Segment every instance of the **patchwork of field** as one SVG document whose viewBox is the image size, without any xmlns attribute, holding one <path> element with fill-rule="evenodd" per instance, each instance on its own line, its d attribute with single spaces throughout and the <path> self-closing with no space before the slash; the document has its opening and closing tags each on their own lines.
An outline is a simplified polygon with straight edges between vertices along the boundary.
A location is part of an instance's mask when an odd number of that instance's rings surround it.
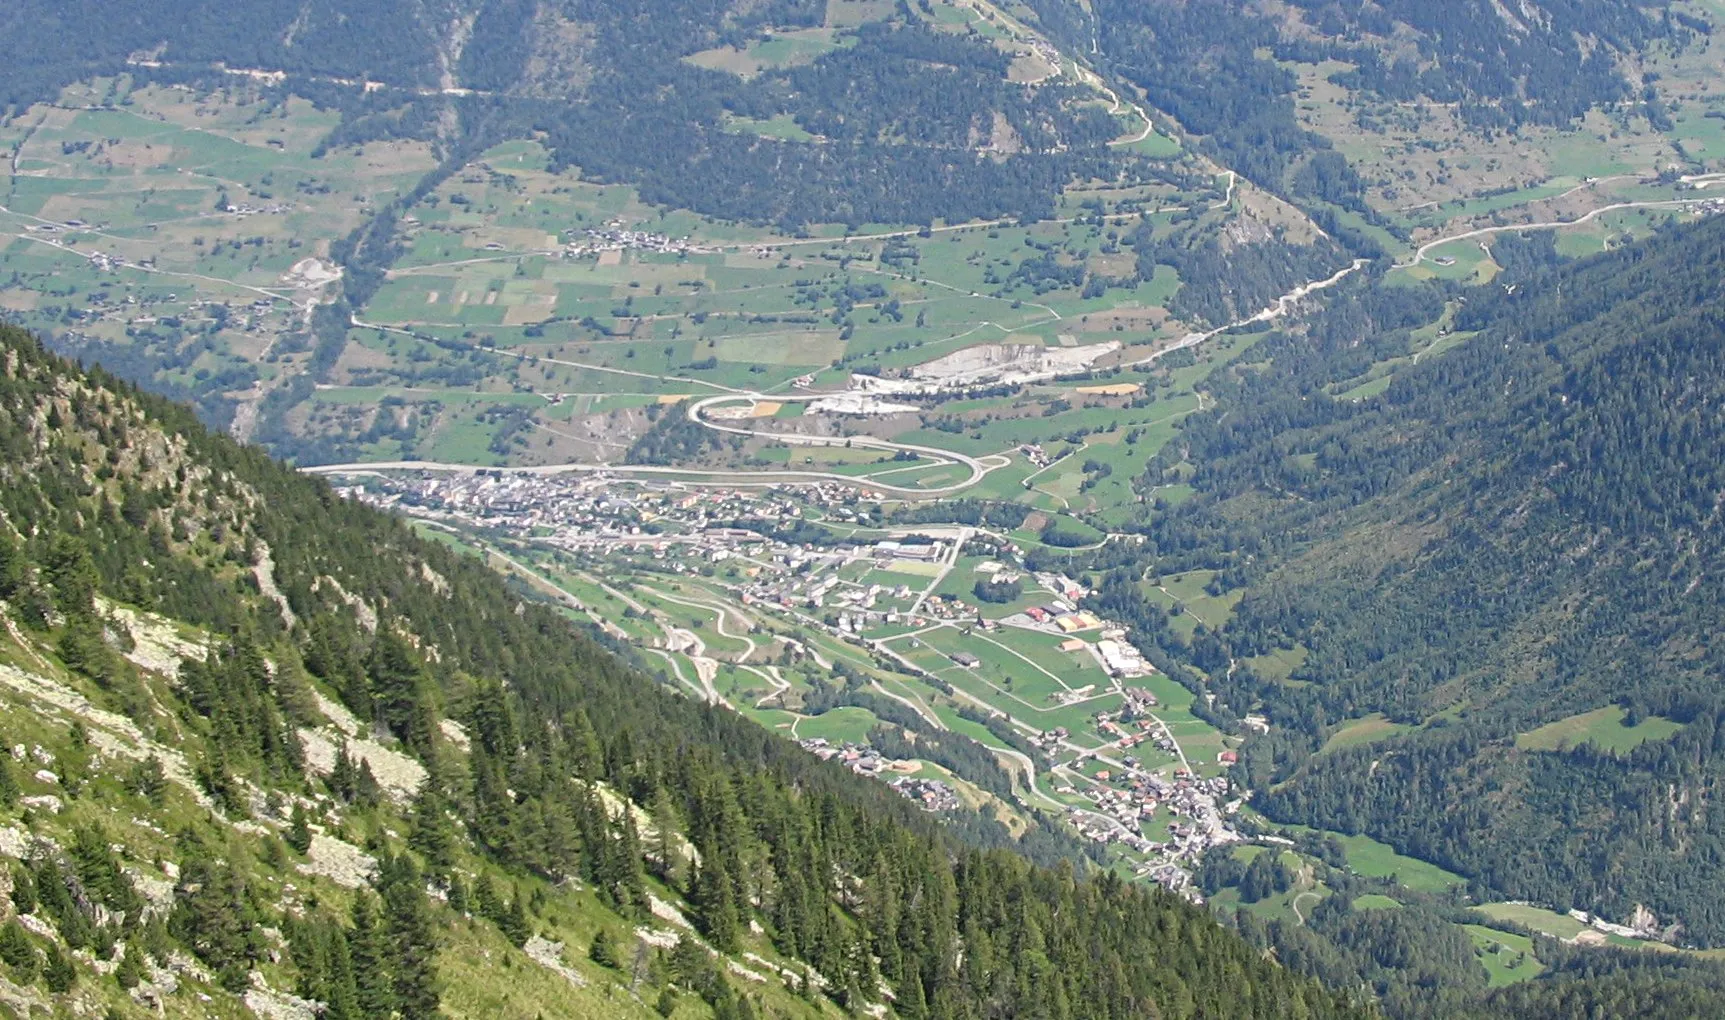
<svg viewBox="0 0 1725 1020">
<path fill-rule="evenodd" d="M 25 325 L 54 330 L 115 367 L 141 369 L 167 387 L 190 391 L 216 380 L 239 395 L 303 362 L 306 342 L 295 334 L 336 273 L 327 246 L 368 217 L 374 204 L 410 187 L 436 163 L 427 145 L 402 142 L 351 147 L 310 155 L 339 119 L 301 99 L 265 99 L 247 92 L 204 94 L 167 87 L 133 88 L 123 79 L 70 89 L 60 105 L 36 107 L 0 127 L 0 142 L 15 155 L 1 207 L 0 303 Z"/>
</svg>

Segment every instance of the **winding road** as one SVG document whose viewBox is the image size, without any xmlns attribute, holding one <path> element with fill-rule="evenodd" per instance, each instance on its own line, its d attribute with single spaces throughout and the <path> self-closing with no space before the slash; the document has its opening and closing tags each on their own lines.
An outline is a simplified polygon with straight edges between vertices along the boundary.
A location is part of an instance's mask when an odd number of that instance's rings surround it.
<svg viewBox="0 0 1725 1020">
<path fill-rule="evenodd" d="M 1432 249 L 1459 241 L 1505 233 L 1558 229 L 1586 224 L 1597 217 L 1611 212 L 1638 209 L 1672 209 L 1719 201 L 1717 197 L 1690 199 L 1656 200 L 1618 203 L 1597 208 L 1573 219 L 1485 227 L 1448 236 L 1424 243 L 1407 263 L 1398 263 L 1395 268 L 1410 268 L 1424 260 Z"/>
</svg>

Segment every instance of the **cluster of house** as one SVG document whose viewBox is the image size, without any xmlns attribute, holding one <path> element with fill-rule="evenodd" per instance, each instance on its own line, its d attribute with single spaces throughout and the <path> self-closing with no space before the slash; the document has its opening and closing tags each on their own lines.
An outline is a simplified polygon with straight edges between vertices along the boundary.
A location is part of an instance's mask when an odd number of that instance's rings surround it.
<svg viewBox="0 0 1725 1020">
<path fill-rule="evenodd" d="M 888 785 L 903 796 L 921 804 L 924 810 L 931 812 L 954 811 L 962 805 L 955 790 L 943 781 L 913 776 L 900 776 L 889 781 Z"/>
<path fill-rule="evenodd" d="M 562 249 L 562 257 L 571 259 L 588 257 L 614 251 L 641 251 L 679 255 L 710 254 L 722 250 L 716 247 L 694 243 L 686 237 L 674 238 L 662 234 L 626 229 L 613 225 L 602 228 L 586 230 L 582 239 L 566 242 Z"/>
<path fill-rule="evenodd" d="M 799 740 L 799 746 L 824 761 L 836 761 L 862 776 L 881 777 L 889 773 L 900 773 L 887 781 L 892 789 L 931 812 L 950 811 L 957 809 L 962 805 L 955 790 L 945 782 L 908 774 L 920 768 L 918 763 L 888 759 L 870 745 L 848 742 L 835 744 L 825 738 L 816 737 Z"/>
<path fill-rule="evenodd" d="M 798 744 L 805 750 L 824 761 L 836 761 L 860 775 L 878 776 L 893 763 L 870 745 L 849 742 L 835 744 L 824 737 L 802 738 Z"/>
<path fill-rule="evenodd" d="M 1195 777 L 1182 768 L 1175 768 L 1173 778 L 1129 766 L 1118 773 L 1111 769 L 1100 770 L 1094 775 L 1099 784 L 1087 791 L 1093 810 L 1072 809 L 1068 812 L 1080 834 L 1099 842 L 1121 844 L 1135 851 L 1171 864 L 1194 863 L 1211 847 L 1241 838 L 1226 824 L 1216 799 L 1228 791 L 1228 779 Z M 1167 823 L 1168 840 L 1153 840 L 1143 835 L 1143 828 L 1163 810 L 1178 819 Z M 1078 791 L 1068 784 L 1056 790 L 1069 796 Z"/>
<path fill-rule="evenodd" d="M 1023 456 L 1033 465 L 1039 468 L 1047 467 L 1052 463 L 1052 459 L 1041 444 L 1033 443 L 1019 445 L 1018 452 Z"/>
<path fill-rule="evenodd" d="M 1067 767 L 1099 763 L 1081 795 L 1095 806 L 1073 816 L 1079 831 L 1158 859 L 1188 860 L 1210 845 L 1233 838 L 1214 801 L 1228 782 L 1188 774 L 1184 757 L 1171 779 L 1148 771 L 1133 753 L 1143 743 L 1179 756 L 1175 738 L 1155 715 L 1156 695 L 1119 681 L 1153 672 L 1118 624 L 1078 607 L 1088 593 L 1079 582 L 1055 573 L 1034 574 L 1047 600 L 998 621 L 980 619 L 977 607 L 961 599 L 922 594 L 919 584 L 870 579 L 872 570 L 944 562 L 955 538 L 897 539 L 826 546 L 786 542 L 769 536 L 803 518 L 810 490 L 692 490 L 662 481 L 618 481 L 595 474 L 541 475 L 486 469 L 464 474 L 408 472 L 351 486 L 344 493 L 386 508 L 410 509 L 415 515 L 504 531 L 570 550 L 652 556 L 663 571 L 686 572 L 729 559 L 744 604 L 787 612 L 854 643 L 867 644 L 866 633 L 883 623 L 919 626 L 945 618 L 995 631 L 1006 625 L 1038 631 L 1074 654 L 1092 654 L 1113 678 L 1108 687 L 1123 694 L 1124 703 L 1095 717 L 1098 731 L 1109 743 L 1080 753 Z M 859 774 L 879 777 L 930 810 L 952 810 L 958 801 L 948 784 L 920 778 L 865 744 L 836 744 L 817 738 L 801 742 L 813 754 L 838 761 Z M 1037 737 L 1037 745 L 1053 759 L 1074 749 L 1063 727 Z M 1145 837 L 1143 823 L 1163 810 L 1175 814 L 1166 844 Z M 985 564 L 996 579 L 1024 571 L 1009 564 L 1006 550 L 996 550 L 1002 562 Z M 1081 703 L 1096 695 L 1094 684 L 1080 690 L 1056 692 L 1067 703 Z M 975 654 L 955 650 L 949 657 L 961 666 L 981 665 Z M 1177 867 L 1164 875 L 1171 887 L 1181 887 L 1183 873 Z M 832 504 L 821 504 L 823 516 L 831 517 Z"/>
<path fill-rule="evenodd" d="M 575 548 L 585 545 L 657 547 L 683 543 L 734 546 L 739 543 L 768 544 L 763 532 L 801 517 L 801 505 L 771 493 L 719 490 L 691 491 L 647 483 L 622 486 L 600 474 L 541 475 L 482 469 L 467 474 L 407 473 L 344 488 L 344 494 L 387 508 L 411 508 L 416 515 L 545 536 L 554 544 Z"/>
<path fill-rule="evenodd" d="M 220 211 L 229 214 L 244 218 L 256 215 L 279 215 L 291 212 L 295 209 L 295 205 L 291 203 L 273 203 L 263 206 L 255 206 L 248 203 L 230 203 L 224 205 Z"/>
<path fill-rule="evenodd" d="M 1112 637 L 1105 637 L 1094 644 L 1095 653 L 1110 675 L 1121 678 L 1133 678 L 1148 675 L 1153 670 L 1138 648 L 1124 639 L 1124 633 Z"/>
</svg>

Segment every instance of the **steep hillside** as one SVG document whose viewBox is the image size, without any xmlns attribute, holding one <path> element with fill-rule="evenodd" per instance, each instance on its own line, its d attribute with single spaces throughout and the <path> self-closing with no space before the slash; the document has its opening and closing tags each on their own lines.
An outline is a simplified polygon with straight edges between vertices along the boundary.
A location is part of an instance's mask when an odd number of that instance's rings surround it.
<svg viewBox="0 0 1725 1020">
<path fill-rule="evenodd" d="M 1447 200 L 1507 194 L 1557 176 L 1580 181 L 1587 175 L 1692 159 L 1681 143 L 1657 155 L 1644 138 L 1631 153 L 1600 160 L 1607 130 L 1643 137 L 1671 131 L 1670 107 L 1702 96 L 1662 78 L 1684 78 L 1674 55 L 1705 52 L 1713 29 L 1710 11 L 1639 0 L 1503 4 L 1484 0 L 1436 4 L 1414 0 L 1338 3 L 1331 0 L 1151 2 L 1103 2 L 1082 6 L 1057 0 L 1033 0 L 1044 26 L 1107 72 L 1140 88 L 1147 101 L 1199 137 L 1202 149 L 1263 187 L 1296 201 L 1330 233 L 1366 254 L 1466 209 L 1436 209 Z M 1589 132 L 1591 150 L 1584 154 L 1560 140 L 1579 129 Z M 1517 144 L 1496 144 L 1507 131 Z"/>
<path fill-rule="evenodd" d="M 1304 338 L 1277 337 L 1260 350 L 1276 371 L 1238 371 L 1214 413 L 1193 420 L 1142 481 L 1155 485 L 1185 478 L 1198 495 L 1154 524 L 1155 541 L 1171 560 L 1220 569 L 1215 585 L 1246 588 L 1229 624 L 1194 635 L 1189 654 L 1210 672 L 1227 711 L 1267 710 L 1275 729 L 1243 750 L 1243 762 L 1271 817 L 1371 835 L 1472 878 L 1477 893 L 1629 916 L 1638 903 L 1702 943 L 1725 938 L 1725 913 L 1716 894 L 1721 821 L 1711 794 L 1720 775 L 1717 623 L 1724 563 L 1716 536 L 1721 489 L 1721 309 L 1717 278 L 1725 259 L 1725 220 L 1713 219 L 1580 264 L 1522 273 L 1515 282 L 1456 295 L 1453 324 L 1459 347 L 1420 362 L 1410 325 L 1435 317 L 1431 293 L 1358 290 Z M 1341 722 L 1379 712 L 1389 724 L 1378 741 L 1312 756 Z M 1377 397 L 1338 399 L 1365 365 L 1398 356 L 1409 362 Z M 1261 679 L 1247 661 L 1296 653 L 1289 680 Z"/>
<path fill-rule="evenodd" d="M 0 946 L 8 1008 L 135 1012 L 155 1002 L 174 1015 L 306 1016 L 321 1001 L 326 1016 L 766 1016 L 978 1016 L 990 1013 L 1071 1017 L 1355 1015 L 1330 994 L 1272 964 L 1183 902 L 1115 879 L 1033 867 L 1012 852 L 964 846 L 887 790 L 815 760 L 743 719 L 670 694 L 586 640 L 554 609 L 517 596 L 483 567 L 197 426 L 187 411 L 77 371 L 8 329 L 0 362 L 0 449 L 5 449 L 0 540 L 0 729 L 12 754 L 0 757 L 0 852 L 12 859 Z"/>
<path fill-rule="evenodd" d="M 0 73 L 0 98 L 17 110 L 88 77 L 120 73 L 213 89 L 232 83 L 236 70 L 279 76 L 286 88 L 344 112 L 344 124 L 325 141 L 329 147 L 380 138 L 434 139 L 449 152 L 543 132 L 551 141 L 557 167 L 577 165 L 592 179 L 637 183 L 648 200 L 718 216 L 762 222 L 910 223 L 1052 213 L 1054 198 L 1071 179 L 1114 179 L 1140 162 L 1129 151 L 1105 146 L 1128 129 L 1097 102 L 1101 94 L 1048 68 L 1044 82 L 1009 83 L 1009 66 L 1027 43 L 1001 31 L 955 30 L 927 13 L 868 4 L 830 16 L 821 3 L 555 2 L 548 0 L 400 0 L 383 4 L 328 0 L 266 4 L 237 26 L 219 4 L 166 5 L 152 0 L 110 20 L 94 5 L 25 2 L 0 15 L 0 30 L 28 57 Z M 738 116 L 749 122 L 782 118 L 796 125 L 795 138 L 731 130 Z"/>
</svg>

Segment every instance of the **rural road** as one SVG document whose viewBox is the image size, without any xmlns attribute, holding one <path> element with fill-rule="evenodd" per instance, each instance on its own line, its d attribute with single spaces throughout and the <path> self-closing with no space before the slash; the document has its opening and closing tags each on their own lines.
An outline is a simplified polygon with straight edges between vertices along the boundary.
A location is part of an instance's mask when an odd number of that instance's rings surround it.
<svg viewBox="0 0 1725 1020">
<path fill-rule="evenodd" d="M 1487 227 L 1468 231 L 1426 242 L 1415 253 L 1410 261 L 1397 264 L 1394 268 L 1403 269 L 1410 268 L 1424 261 L 1431 249 L 1459 241 L 1505 233 L 1557 229 L 1582 225 L 1601 215 L 1612 212 L 1637 209 L 1676 208 L 1717 201 L 1717 197 L 1709 198 L 1663 200 L 1617 203 L 1601 207 L 1573 219 Z"/>
<path fill-rule="evenodd" d="M 1350 266 L 1343 268 L 1324 280 L 1312 281 L 1297 287 L 1278 298 L 1275 303 L 1253 315 L 1201 333 L 1190 333 L 1171 346 L 1130 362 L 1123 363 L 1120 367 L 1129 368 L 1147 364 L 1176 351 L 1192 348 L 1228 331 L 1242 326 L 1275 320 L 1288 314 L 1298 302 L 1312 294 L 1332 287 L 1369 263 L 1366 259 L 1355 259 Z"/>
<path fill-rule="evenodd" d="M 523 467 L 494 466 L 423 461 L 381 461 L 309 466 L 299 469 L 304 473 L 318 475 L 356 475 L 389 471 L 423 471 L 464 474 L 491 471 L 507 474 L 548 476 L 567 473 L 642 474 L 672 477 L 689 475 L 688 484 L 745 487 L 791 483 L 806 483 L 817 480 L 841 482 L 850 485 L 867 482 L 863 487 L 919 498 L 930 498 L 953 494 L 974 484 L 975 478 L 953 485 L 924 489 L 901 487 L 828 472 L 764 471 L 738 471 L 584 463 L 569 463 Z"/>
<path fill-rule="evenodd" d="M 771 400 L 776 399 L 763 394 L 739 394 L 707 397 L 693 403 L 688 410 L 689 419 L 715 431 L 753 437 L 762 437 L 794 445 L 829 447 L 851 447 L 896 452 L 908 452 L 934 459 L 957 463 L 967 468 L 971 475 L 964 480 L 947 486 L 909 489 L 871 481 L 873 487 L 923 495 L 948 495 L 976 485 L 992 468 L 985 465 L 977 458 L 945 449 L 902 443 L 865 436 L 834 437 L 801 435 L 718 423 L 702 416 L 702 412 L 713 405 L 741 400 Z"/>
</svg>

